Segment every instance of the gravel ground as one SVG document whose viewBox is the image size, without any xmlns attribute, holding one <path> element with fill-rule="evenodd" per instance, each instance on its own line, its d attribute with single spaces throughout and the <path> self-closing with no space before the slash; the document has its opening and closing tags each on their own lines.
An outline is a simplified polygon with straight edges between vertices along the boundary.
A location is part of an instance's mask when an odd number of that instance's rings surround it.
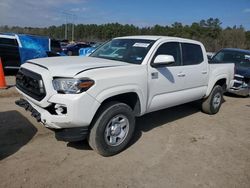
<svg viewBox="0 0 250 188">
<path fill-rule="evenodd" d="M 19 95 L 17 91 L 16 92 L 14 85 L 15 87 L 15 77 L 13 76 L 6 76 L 6 80 L 7 88 L 5 89 L 0 89 L 0 98 L 11 97 L 18 97 Z"/>
<path fill-rule="evenodd" d="M 116 156 L 105 158 L 98 155 L 89 147 L 86 141 L 72 143 L 58 142 L 54 137 L 54 133 L 35 121 L 29 114 L 15 105 L 14 101 L 18 99 L 18 95 L 13 88 L 0 91 L 0 187 L 154 187 L 158 188 L 163 187 L 201 187 L 250 188 L 250 98 L 242 98 L 230 96 L 225 96 L 225 102 L 218 114 L 211 116 L 201 113 L 196 103 L 192 103 L 152 113 L 137 119 L 137 128 L 133 139 L 128 148 Z M 8 85 L 14 84 L 14 77 L 7 77 Z"/>
</svg>

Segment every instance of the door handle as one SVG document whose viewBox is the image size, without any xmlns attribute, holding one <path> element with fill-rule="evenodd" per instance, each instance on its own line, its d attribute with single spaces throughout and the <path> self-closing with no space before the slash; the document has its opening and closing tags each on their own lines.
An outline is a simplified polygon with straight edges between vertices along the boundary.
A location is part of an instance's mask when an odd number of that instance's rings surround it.
<svg viewBox="0 0 250 188">
<path fill-rule="evenodd" d="M 176 75 L 179 77 L 183 77 L 187 76 L 183 73 L 180 73 Z"/>
<path fill-rule="evenodd" d="M 202 74 L 207 74 L 207 71 L 202 71 Z"/>
</svg>

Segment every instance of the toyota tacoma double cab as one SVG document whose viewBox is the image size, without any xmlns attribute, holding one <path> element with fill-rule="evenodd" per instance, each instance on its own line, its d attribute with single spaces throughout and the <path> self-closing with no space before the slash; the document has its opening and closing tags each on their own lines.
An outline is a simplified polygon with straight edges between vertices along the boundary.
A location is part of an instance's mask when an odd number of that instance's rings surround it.
<svg viewBox="0 0 250 188">
<path fill-rule="evenodd" d="M 102 45 L 87 57 L 55 57 L 31 60 L 22 65 L 16 77 L 16 88 L 24 96 L 15 103 L 31 112 L 34 117 L 48 128 L 54 130 L 56 139 L 66 141 L 75 141 L 87 139 L 91 147 L 100 154 L 104 156 L 109 156 L 119 153 L 126 147 L 132 136 L 135 128 L 135 117 L 141 116 L 147 113 L 182 104 L 197 100 L 202 100 L 202 111 L 208 114 L 216 114 L 220 109 L 223 99 L 223 92 L 227 90 L 234 75 L 234 64 L 209 64 L 203 44 L 197 41 L 179 38 L 160 36 L 129 36 L 116 38 Z"/>
</svg>

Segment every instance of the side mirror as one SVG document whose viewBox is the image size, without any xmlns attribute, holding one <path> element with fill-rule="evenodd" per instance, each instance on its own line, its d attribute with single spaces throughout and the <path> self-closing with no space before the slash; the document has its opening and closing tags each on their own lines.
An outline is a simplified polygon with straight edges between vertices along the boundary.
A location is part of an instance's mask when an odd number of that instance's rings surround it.
<svg viewBox="0 0 250 188">
<path fill-rule="evenodd" d="M 152 66 L 155 67 L 157 67 L 169 65 L 175 62 L 175 60 L 173 56 L 171 55 L 157 55 L 155 59 Z"/>
</svg>

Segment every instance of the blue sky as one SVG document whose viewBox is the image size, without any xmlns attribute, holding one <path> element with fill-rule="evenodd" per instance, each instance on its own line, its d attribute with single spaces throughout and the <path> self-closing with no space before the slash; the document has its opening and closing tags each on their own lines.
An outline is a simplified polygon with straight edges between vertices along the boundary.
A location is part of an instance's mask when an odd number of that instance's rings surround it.
<svg viewBox="0 0 250 188">
<path fill-rule="evenodd" d="M 248 30 L 250 30 L 250 0 L 164 0 L 125 0 L 121 1 L 117 0 L 39 0 L 0 0 L 0 25 L 38 26 L 36 27 L 55 25 L 59 25 L 65 22 L 66 18 L 70 21 L 75 23 L 92 24 L 90 23 L 100 24 L 114 22 L 118 22 L 124 24 L 133 24 L 141 27 L 146 26 L 151 26 L 156 24 L 163 25 L 170 25 L 176 21 L 185 24 L 189 24 L 200 21 L 202 19 L 207 19 L 211 17 L 220 19 L 223 27 L 237 25 L 237 26 L 242 25 Z"/>
</svg>

